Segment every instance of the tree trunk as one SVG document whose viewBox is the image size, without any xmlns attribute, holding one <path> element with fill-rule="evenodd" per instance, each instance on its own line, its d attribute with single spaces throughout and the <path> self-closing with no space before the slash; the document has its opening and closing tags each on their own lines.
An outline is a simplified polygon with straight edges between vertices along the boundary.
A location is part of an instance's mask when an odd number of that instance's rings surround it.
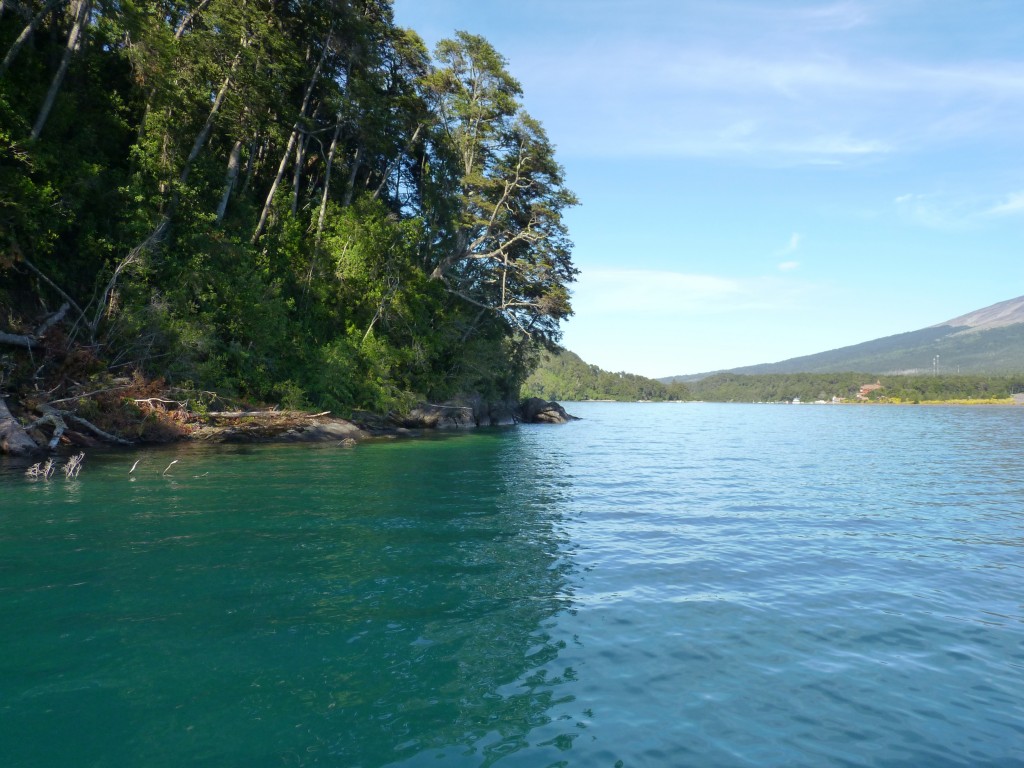
<svg viewBox="0 0 1024 768">
<path fill-rule="evenodd" d="M 291 212 L 294 217 L 297 214 L 299 202 L 303 167 L 305 157 L 305 153 L 309 140 L 308 136 L 297 142 L 295 164 L 293 176 L 293 190 L 291 208 Z"/>
<path fill-rule="evenodd" d="M 337 121 L 328 154 L 326 166 L 325 176 L 314 242 L 317 248 L 321 238 L 325 220 L 327 203 L 329 198 L 329 192 L 334 159 L 341 131 L 341 116 L 339 112 Z"/>
<path fill-rule="evenodd" d="M 386 169 L 382 179 L 372 196 L 374 200 L 378 199 L 386 184 L 389 177 L 401 160 L 401 153 L 391 161 Z M 409 150 L 414 147 L 423 126 L 423 123 L 417 125 L 413 135 L 406 145 Z"/>
<path fill-rule="evenodd" d="M 318 79 L 320 70 L 326 58 L 333 35 L 333 21 L 323 44 L 323 50 L 307 85 L 298 118 L 294 123 L 287 147 L 283 154 L 275 179 L 270 188 L 257 225 L 250 242 L 255 244 L 263 233 L 275 195 L 285 172 L 288 159 L 295 146 L 299 130 L 307 113 L 309 104 Z"/>
<path fill-rule="evenodd" d="M 348 207 L 353 203 L 355 183 L 359 169 L 361 165 L 364 152 L 363 146 L 361 143 L 357 148 L 352 164 L 344 196 L 342 202 L 342 207 Z"/>
<path fill-rule="evenodd" d="M 319 260 L 320 244 L 326 216 L 326 208 L 328 202 L 333 163 L 341 130 L 341 112 L 337 116 L 337 121 L 326 161 L 325 175 L 314 239 L 314 246 L 304 290 L 308 290 L 311 285 L 314 273 Z"/>
<path fill-rule="evenodd" d="M 0 62 L 0 77 L 2 77 L 27 41 L 49 13 L 66 4 L 69 0 L 52 0 L 47 3 L 43 7 L 29 22 L 11 46 L 2 62 Z M 2 16 L 4 2 L 0 1 L 0 16 Z"/>
<path fill-rule="evenodd" d="M 75 17 L 60 64 L 52 82 L 31 132 L 29 141 L 37 140 L 45 125 L 67 71 L 72 55 L 80 49 L 91 6 L 91 0 L 78 0 L 75 10 Z"/>
<path fill-rule="evenodd" d="M 229 200 L 236 182 L 240 168 L 240 161 L 241 155 L 242 143 L 239 139 L 234 145 L 229 156 L 227 173 L 225 183 L 225 189 L 220 203 L 217 209 L 216 220 L 217 225 L 221 224 L 225 215 Z"/>
<path fill-rule="evenodd" d="M 190 26 L 196 15 L 202 12 L 209 4 L 210 0 L 202 0 L 195 8 L 184 15 L 175 32 L 174 37 L 177 40 L 181 39 L 188 27 Z"/>
<path fill-rule="evenodd" d="M 250 188 L 256 169 L 261 166 L 266 148 L 266 142 L 254 139 L 249 149 L 249 157 L 247 163 L 245 174 L 245 179 L 242 186 L 241 193 L 245 194 Z"/>
<path fill-rule="evenodd" d="M 193 163 L 198 157 L 206 143 L 216 117 L 222 105 L 228 91 L 235 70 L 241 59 L 242 50 L 239 50 L 234 59 L 224 80 L 221 85 L 204 125 L 194 142 L 193 146 L 181 172 L 179 182 L 183 185 L 187 180 Z M 245 41 L 241 44 L 244 48 Z"/>
<path fill-rule="evenodd" d="M 257 226 L 251 239 L 251 243 L 255 244 L 261 235 L 266 224 L 273 201 L 286 169 L 288 160 L 293 150 L 298 132 L 298 122 L 289 137 L 289 141 L 280 161 L 277 173 L 266 198 Z"/>
</svg>

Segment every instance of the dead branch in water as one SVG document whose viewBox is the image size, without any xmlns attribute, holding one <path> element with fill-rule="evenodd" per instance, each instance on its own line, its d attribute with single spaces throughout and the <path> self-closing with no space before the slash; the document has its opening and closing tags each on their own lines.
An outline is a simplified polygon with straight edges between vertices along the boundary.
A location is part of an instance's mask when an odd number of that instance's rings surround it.
<svg viewBox="0 0 1024 768">
<path fill-rule="evenodd" d="M 66 479 L 71 479 L 77 477 L 81 469 L 81 466 L 85 456 L 84 452 L 71 457 L 63 469 Z"/>
<path fill-rule="evenodd" d="M 46 462 L 37 463 L 28 468 L 25 473 L 26 477 L 33 479 L 38 479 L 40 478 L 48 480 L 54 471 L 55 465 L 52 459 L 47 459 Z"/>
</svg>

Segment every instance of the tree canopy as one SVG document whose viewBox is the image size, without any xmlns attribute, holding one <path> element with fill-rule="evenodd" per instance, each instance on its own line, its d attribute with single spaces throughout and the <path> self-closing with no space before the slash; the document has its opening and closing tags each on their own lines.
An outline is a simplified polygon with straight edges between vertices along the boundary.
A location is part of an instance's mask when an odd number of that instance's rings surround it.
<svg viewBox="0 0 1024 768">
<path fill-rule="evenodd" d="M 61 333 L 48 332 L 48 344 L 87 349 L 100 365 L 140 370 L 176 382 L 295 404 L 384 409 L 415 399 L 475 392 L 491 397 L 514 397 L 542 348 L 558 342 L 560 323 L 572 313 L 568 289 L 576 274 L 562 213 L 575 202 L 541 124 L 523 110 L 521 90 L 503 57 L 483 38 L 460 31 L 430 54 L 416 32 L 396 26 L 389 0 L 4 0 L 0 5 L 0 301 L 0 332 L 30 338 L 41 320 L 67 304 Z"/>
</svg>

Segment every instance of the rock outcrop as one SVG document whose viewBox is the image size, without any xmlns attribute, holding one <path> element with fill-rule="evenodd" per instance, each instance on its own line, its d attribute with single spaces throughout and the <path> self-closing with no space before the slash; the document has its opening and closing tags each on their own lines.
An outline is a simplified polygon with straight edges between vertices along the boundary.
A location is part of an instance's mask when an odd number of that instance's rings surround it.
<svg viewBox="0 0 1024 768">
<path fill-rule="evenodd" d="M 520 408 L 521 421 L 524 423 L 561 424 L 578 419 L 567 413 L 561 405 L 553 401 L 548 402 L 538 398 L 530 398 L 523 402 Z"/>
<path fill-rule="evenodd" d="M 13 456 L 30 456 L 40 453 L 40 447 L 26 433 L 24 429 L 18 421 L 10 412 L 4 399 L 0 397 L 0 454 L 7 454 Z"/>
<path fill-rule="evenodd" d="M 392 420 L 404 428 L 425 429 L 456 430 L 490 426 L 507 426 L 519 423 L 536 423 L 559 424 L 574 420 L 558 403 L 532 398 L 521 403 L 509 402 L 490 402 L 476 396 L 437 404 L 421 404 L 407 413 Z"/>
</svg>

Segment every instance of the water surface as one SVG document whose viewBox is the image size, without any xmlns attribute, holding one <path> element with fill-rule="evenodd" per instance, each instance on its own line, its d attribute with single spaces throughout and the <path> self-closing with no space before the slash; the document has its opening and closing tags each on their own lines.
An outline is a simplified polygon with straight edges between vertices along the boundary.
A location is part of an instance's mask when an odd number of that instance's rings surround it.
<svg viewBox="0 0 1024 768">
<path fill-rule="evenodd" d="M 0 736 L 6 766 L 486 766 L 917 766 L 1021 766 L 1024 753 L 1024 473 L 1024 409 L 795 406 L 578 404 L 569 408 L 585 419 L 562 427 L 526 426 L 437 439 L 341 446 L 272 446 L 90 454 L 77 481 L 28 482 L 10 462 L 0 472 Z"/>
</svg>

